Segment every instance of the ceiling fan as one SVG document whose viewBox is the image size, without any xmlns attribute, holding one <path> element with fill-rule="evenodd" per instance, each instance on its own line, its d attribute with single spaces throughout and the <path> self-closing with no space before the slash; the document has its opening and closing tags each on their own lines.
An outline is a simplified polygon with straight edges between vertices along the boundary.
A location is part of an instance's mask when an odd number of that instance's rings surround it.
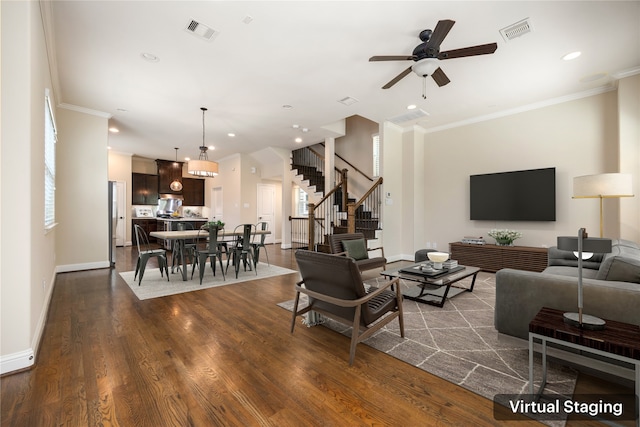
<svg viewBox="0 0 640 427">
<path fill-rule="evenodd" d="M 497 43 L 492 43 L 440 52 L 440 45 L 456 22 L 452 20 L 440 20 L 433 31 L 429 29 L 423 31 L 418 35 L 422 43 L 416 47 L 411 55 L 385 56 L 374 56 L 369 59 L 370 62 L 377 61 L 396 61 L 411 60 L 415 63 L 406 69 L 382 87 L 382 89 L 388 89 L 394 85 L 412 71 L 426 80 L 426 77 L 430 75 L 439 87 L 443 86 L 449 83 L 449 79 L 439 65 L 440 60 L 451 59 L 478 55 L 491 54 L 495 52 L 497 48 Z M 423 98 L 427 97 L 423 92 Z"/>
</svg>

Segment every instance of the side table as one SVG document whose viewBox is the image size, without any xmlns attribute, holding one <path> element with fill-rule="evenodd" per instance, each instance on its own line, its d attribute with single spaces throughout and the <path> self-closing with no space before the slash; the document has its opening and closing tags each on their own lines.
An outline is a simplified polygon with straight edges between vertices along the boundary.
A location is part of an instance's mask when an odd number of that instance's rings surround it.
<svg viewBox="0 0 640 427">
<path fill-rule="evenodd" d="M 597 331 L 590 331 L 566 324 L 563 320 L 563 311 L 543 307 L 529 324 L 529 388 L 530 394 L 534 395 L 533 356 L 534 352 L 533 347 L 535 340 L 540 340 L 542 347 L 542 360 L 543 378 L 537 396 L 542 393 L 546 384 L 546 347 L 548 342 L 591 353 L 610 359 L 625 362 L 634 365 L 635 380 L 635 395 L 640 397 L 640 326 L 610 320 L 606 320 L 606 329 Z"/>
</svg>

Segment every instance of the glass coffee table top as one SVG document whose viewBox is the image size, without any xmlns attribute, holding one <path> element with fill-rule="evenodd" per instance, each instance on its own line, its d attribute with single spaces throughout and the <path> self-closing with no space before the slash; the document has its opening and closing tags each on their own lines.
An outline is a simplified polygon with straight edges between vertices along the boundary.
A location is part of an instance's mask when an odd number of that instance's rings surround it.
<svg viewBox="0 0 640 427">
<path fill-rule="evenodd" d="M 434 270 L 428 267 L 428 263 L 424 262 L 383 271 L 380 274 L 389 278 L 394 278 L 398 277 L 404 280 L 409 288 L 402 288 L 402 294 L 409 299 L 441 307 L 443 306 L 447 298 L 451 298 L 463 292 L 472 292 L 475 283 L 476 277 L 480 269 L 476 267 L 464 266 L 460 265 L 456 267 L 449 269 Z M 472 276 L 472 280 L 469 288 L 451 285 Z"/>
</svg>

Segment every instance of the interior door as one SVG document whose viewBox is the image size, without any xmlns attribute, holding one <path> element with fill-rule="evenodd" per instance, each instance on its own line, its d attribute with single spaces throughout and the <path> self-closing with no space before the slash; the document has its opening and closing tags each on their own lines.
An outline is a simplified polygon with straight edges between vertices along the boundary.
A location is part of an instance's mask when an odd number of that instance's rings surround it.
<svg viewBox="0 0 640 427">
<path fill-rule="evenodd" d="M 275 185 L 267 184 L 258 184 L 257 191 L 257 214 L 258 222 L 268 222 L 268 229 L 272 232 L 265 238 L 265 243 L 274 243 L 275 241 L 275 195 Z"/>
<path fill-rule="evenodd" d="M 212 189 L 211 208 L 212 215 L 211 220 L 214 221 L 220 221 L 224 222 L 223 215 L 223 194 L 222 187 L 216 187 Z"/>
<path fill-rule="evenodd" d="M 116 181 L 116 193 L 115 197 L 116 201 L 116 207 L 115 242 L 116 246 L 124 246 L 126 238 L 125 236 L 126 230 L 125 223 L 126 225 L 126 182 Z"/>
</svg>

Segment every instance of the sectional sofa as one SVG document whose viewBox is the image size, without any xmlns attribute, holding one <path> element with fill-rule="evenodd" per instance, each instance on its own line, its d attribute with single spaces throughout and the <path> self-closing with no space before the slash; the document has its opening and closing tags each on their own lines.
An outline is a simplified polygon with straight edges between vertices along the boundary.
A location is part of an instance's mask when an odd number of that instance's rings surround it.
<svg viewBox="0 0 640 427">
<path fill-rule="evenodd" d="M 560 250 L 553 246 L 548 253 L 548 266 L 543 272 L 539 273 L 509 269 L 502 269 L 496 273 L 496 292 L 494 326 L 499 332 L 528 340 L 528 324 L 542 307 L 546 307 L 573 312 L 577 311 L 577 290 L 578 276 L 577 259 L 572 252 Z M 602 318 L 640 325 L 640 244 L 626 240 L 613 240 L 612 245 L 612 252 L 607 254 L 598 254 L 583 263 L 583 312 Z"/>
</svg>

